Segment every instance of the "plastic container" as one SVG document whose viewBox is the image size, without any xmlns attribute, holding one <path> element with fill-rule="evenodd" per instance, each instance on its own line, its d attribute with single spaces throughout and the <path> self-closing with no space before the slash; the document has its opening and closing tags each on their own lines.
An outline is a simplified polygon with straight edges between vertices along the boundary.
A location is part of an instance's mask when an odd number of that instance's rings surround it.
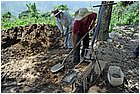
<svg viewBox="0 0 140 94">
<path fill-rule="evenodd" d="M 124 76 L 124 75 L 120 67 L 116 66 L 110 66 L 108 72 L 107 76 L 110 84 L 113 86 L 117 86 L 123 84 Z"/>
</svg>

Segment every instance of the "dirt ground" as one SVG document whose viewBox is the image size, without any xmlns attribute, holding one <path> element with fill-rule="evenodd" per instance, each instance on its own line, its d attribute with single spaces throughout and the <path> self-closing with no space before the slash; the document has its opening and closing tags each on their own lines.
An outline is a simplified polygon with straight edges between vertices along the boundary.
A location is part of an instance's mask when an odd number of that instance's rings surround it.
<svg viewBox="0 0 140 94">
<path fill-rule="evenodd" d="M 38 25 L 34 24 L 34 25 L 22 27 L 22 26 L 14 28 L 7 30 L 2 30 L 1 39 L 2 39 L 1 44 L 2 44 L 1 55 L 1 92 L 4 93 L 67 93 L 71 92 L 71 86 L 61 81 L 62 78 L 67 70 L 73 68 L 74 66 L 72 62 L 72 54 L 66 61 L 66 67 L 62 70 L 56 73 L 53 73 L 50 71 L 51 67 L 60 62 L 66 57 L 70 50 L 68 49 L 61 48 L 63 45 L 63 39 L 61 39 L 55 43 L 57 37 L 61 35 L 57 27 L 46 25 Z M 97 82 L 88 88 L 87 92 L 92 93 L 131 93 L 129 92 L 138 93 L 139 91 L 139 59 L 133 57 L 133 51 L 139 44 L 139 26 L 123 26 L 121 27 L 115 28 L 115 31 L 120 32 L 120 34 L 116 35 L 112 38 L 112 42 L 106 41 L 101 42 L 97 41 L 94 46 L 96 52 L 99 60 L 106 61 L 107 63 Z M 108 81 L 107 76 L 108 68 L 113 65 L 121 67 L 125 77 L 124 82 L 122 85 L 115 87 L 111 86 Z"/>
</svg>

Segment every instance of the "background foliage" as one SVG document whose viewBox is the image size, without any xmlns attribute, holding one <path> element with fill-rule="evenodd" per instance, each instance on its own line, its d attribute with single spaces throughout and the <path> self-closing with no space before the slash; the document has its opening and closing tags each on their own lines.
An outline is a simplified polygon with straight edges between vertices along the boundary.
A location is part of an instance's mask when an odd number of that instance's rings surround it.
<svg viewBox="0 0 140 94">
<path fill-rule="evenodd" d="M 18 18 L 14 16 L 9 12 L 6 12 L 6 13 L 2 15 L 1 20 L 1 28 L 3 29 L 7 29 L 13 27 L 19 26 L 30 25 L 35 23 L 40 24 L 50 24 L 54 26 L 56 25 L 55 19 L 52 15 L 51 17 L 51 11 L 44 13 L 40 12 L 36 7 L 37 7 L 35 3 L 26 4 L 27 10 L 24 11 L 20 13 L 19 14 Z M 120 1 L 122 2 L 118 2 L 118 4 L 114 6 L 113 7 L 111 21 L 110 26 L 111 28 L 110 27 L 111 31 L 114 26 L 123 25 L 127 25 L 132 24 L 139 23 L 139 2 L 137 1 L 133 2 L 135 1 Z M 64 5 L 55 6 L 54 9 L 59 8 L 57 9 L 66 10 L 68 11 L 69 10 L 68 6 L 64 4 Z"/>
<path fill-rule="evenodd" d="M 139 23 L 139 2 L 137 1 L 124 1 L 126 2 L 122 1 L 120 2 L 118 2 L 118 4 L 114 6 L 113 7 L 111 19 L 111 24 L 110 22 L 111 28 L 111 30 L 114 26 L 125 25 L 135 24 Z"/>
</svg>

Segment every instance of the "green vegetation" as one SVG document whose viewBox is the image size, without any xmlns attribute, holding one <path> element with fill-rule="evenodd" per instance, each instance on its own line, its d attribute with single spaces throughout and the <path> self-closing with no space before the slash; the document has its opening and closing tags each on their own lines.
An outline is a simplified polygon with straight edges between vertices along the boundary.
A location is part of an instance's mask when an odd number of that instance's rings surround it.
<svg viewBox="0 0 140 94">
<path fill-rule="evenodd" d="M 28 17 L 30 15 L 32 17 L 38 17 L 38 13 L 39 14 L 36 8 L 36 6 L 34 2 L 33 4 L 29 3 L 31 4 L 26 4 L 26 5 L 28 9 L 29 10 L 24 11 L 19 14 L 19 18 L 26 17 Z"/>
<path fill-rule="evenodd" d="M 129 1 L 131 2 L 127 1 L 120 1 L 122 2 L 118 2 L 118 4 L 114 6 L 113 7 L 111 21 L 110 26 L 111 24 L 111 31 L 114 26 L 123 25 L 127 25 L 139 23 L 139 2 L 137 1 L 133 2 L 135 1 Z"/>
<path fill-rule="evenodd" d="M 36 7 L 35 3 L 31 4 L 26 4 L 26 5 L 28 9 L 20 13 L 18 18 L 17 18 L 14 16 L 9 12 L 7 12 L 3 15 L 2 15 L 1 19 L 2 23 L 1 21 L 2 24 L 1 25 L 2 29 L 6 29 L 18 26 L 21 26 L 30 25 L 35 23 L 40 24 L 44 24 L 42 23 L 46 24 L 50 24 L 54 26 L 55 26 L 55 18 L 50 16 L 51 14 L 51 12 L 43 13 L 39 13 L 39 12 L 36 8 Z"/>
<path fill-rule="evenodd" d="M 51 11 L 45 13 L 41 13 L 37 10 L 36 5 L 35 3 L 31 4 L 26 4 L 27 8 L 28 9 L 20 13 L 18 18 L 17 18 L 10 13 L 11 12 L 6 12 L 6 13 L 2 15 L 1 20 L 1 28 L 3 29 L 7 29 L 13 27 L 19 26 L 19 25 L 21 26 L 30 25 L 35 23 L 40 24 L 49 24 L 54 26 L 56 25 L 55 18 L 56 17 L 51 16 Z M 113 7 L 112 15 L 111 20 L 110 27 L 111 25 L 111 31 L 113 27 L 119 25 L 126 25 L 130 24 L 139 23 L 139 2 L 137 1 L 131 1 L 131 3 L 126 1 L 120 1 L 122 2 L 118 2 L 118 4 L 114 6 Z M 55 6 L 54 9 L 68 10 L 70 9 L 65 4 L 63 5 Z"/>
<path fill-rule="evenodd" d="M 7 12 L 3 15 L 2 15 L 1 19 L 2 23 L 1 21 L 2 24 L 1 25 L 2 29 L 7 29 L 18 26 L 22 26 L 34 24 L 36 23 L 37 24 L 49 24 L 53 26 L 57 25 L 56 24 L 55 17 L 51 16 L 51 12 L 41 13 L 40 14 L 36 7 L 36 5 L 34 2 L 33 4 L 29 3 L 31 4 L 26 4 L 26 5 L 28 9 L 20 13 L 18 18 L 17 18 L 14 16 L 9 12 Z M 58 5 L 60 6 L 55 6 L 54 9 L 58 8 L 57 9 L 65 10 L 69 10 L 70 9 L 66 6 L 68 5 Z"/>
<path fill-rule="evenodd" d="M 65 10 L 69 10 L 68 6 L 65 4 L 63 5 L 55 6 L 54 9 Z"/>
</svg>

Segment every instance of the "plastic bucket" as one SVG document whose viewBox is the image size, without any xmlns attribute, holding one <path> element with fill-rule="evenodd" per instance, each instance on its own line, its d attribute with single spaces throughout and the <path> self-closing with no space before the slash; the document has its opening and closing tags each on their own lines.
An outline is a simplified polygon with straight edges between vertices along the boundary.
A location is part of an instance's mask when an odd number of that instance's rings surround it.
<svg viewBox="0 0 140 94">
<path fill-rule="evenodd" d="M 110 66 L 108 70 L 108 74 L 107 75 L 109 82 L 112 86 L 117 86 L 123 84 L 124 76 L 124 75 L 120 67 L 116 66 Z"/>
</svg>

